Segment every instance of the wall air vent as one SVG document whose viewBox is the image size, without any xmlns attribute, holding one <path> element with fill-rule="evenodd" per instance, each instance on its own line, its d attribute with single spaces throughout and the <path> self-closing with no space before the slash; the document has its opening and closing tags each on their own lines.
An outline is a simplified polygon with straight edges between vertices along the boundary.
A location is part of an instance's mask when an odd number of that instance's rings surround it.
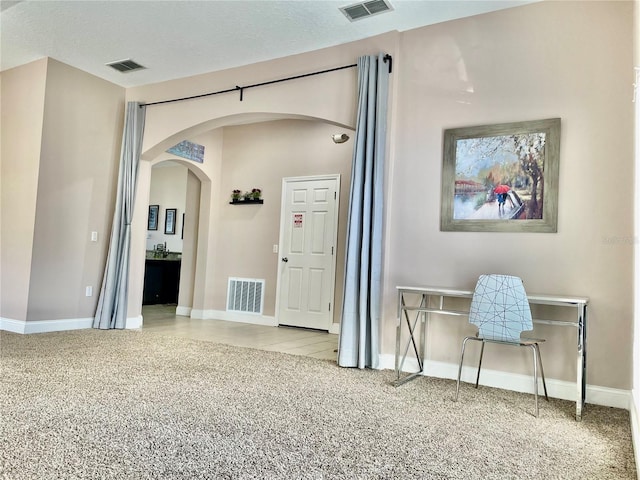
<svg viewBox="0 0 640 480">
<path fill-rule="evenodd" d="M 237 278 L 229 277 L 228 282 L 227 311 L 253 313 L 262 314 L 263 304 L 264 279 L 257 279 Z"/>
<path fill-rule="evenodd" d="M 130 59 L 108 63 L 105 65 L 111 67 L 120 72 L 124 73 L 147 68 L 143 66 Z"/>
<path fill-rule="evenodd" d="M 358 20 L 382 13 L 393 10 L 390 4 L 387 0 L 372 0 L 370 1 L 362 2 L 339 8 L 342 12 L 350 21 L 354 21 Z"/>
</svg>

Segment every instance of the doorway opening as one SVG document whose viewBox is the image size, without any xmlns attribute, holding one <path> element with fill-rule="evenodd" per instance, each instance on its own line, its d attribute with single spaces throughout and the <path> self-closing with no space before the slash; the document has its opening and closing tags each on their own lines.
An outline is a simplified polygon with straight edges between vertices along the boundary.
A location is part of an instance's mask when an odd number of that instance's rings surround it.
<svg viewBox="0 0 640 480">
<path fill-rule="evenodd" d="M 193 264 L 196 258 L 197 230 L 199 211 L 200 181 L 187 166 L 178 161 L 169 160 L 157 163 L 152 166 L 149 192 L 149 213 L 145 243 L 145 264 L 142 306 L 163 305 L 172 307 L 177 314 L 184 314 L 191 309 L 194 278 Z"/>
</svg>

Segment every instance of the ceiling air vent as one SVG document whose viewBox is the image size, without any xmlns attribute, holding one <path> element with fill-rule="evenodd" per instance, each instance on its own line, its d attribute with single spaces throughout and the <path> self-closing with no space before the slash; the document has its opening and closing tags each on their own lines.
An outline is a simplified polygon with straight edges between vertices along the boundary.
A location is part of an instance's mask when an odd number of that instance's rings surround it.
<svg viewBox="0 0 640 480">
<path fill-rule="evenodd" d="M 130 59 L 126 59 L 121 61 L 113 62 L 106 64 L 107 66 L 111 67 L 120 72 L 125 73 L 141 69 L 147 68 L 143 66 Z"/>
<path fill-rule="evenodd" d="M 372 0 L 370 1 L 362 2 L 344 7 L 340 8 L 343 14 L 351 21 L 355 21 L 378 14 L 393 10 L 390 4 L 387 0 Z"/>
</svg>

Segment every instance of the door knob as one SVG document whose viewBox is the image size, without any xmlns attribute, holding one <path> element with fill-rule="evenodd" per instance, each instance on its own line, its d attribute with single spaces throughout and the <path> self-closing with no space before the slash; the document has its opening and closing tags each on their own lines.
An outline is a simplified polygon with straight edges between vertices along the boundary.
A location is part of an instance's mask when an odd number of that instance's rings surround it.
<svg viewBox="0 0 640 480">
<path fill-rule="evenodd" d="M 281 259 L 283 263 L 284 261 L 285 263 L 288 262 L 288 258 L 287 257 L 284 257 Z"/>
</svg>

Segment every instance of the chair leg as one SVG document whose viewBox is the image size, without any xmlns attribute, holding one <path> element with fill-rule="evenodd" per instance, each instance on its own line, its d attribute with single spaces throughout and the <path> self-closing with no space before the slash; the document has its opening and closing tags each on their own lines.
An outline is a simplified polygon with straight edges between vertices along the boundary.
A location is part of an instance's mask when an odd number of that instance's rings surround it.
<svg viewBox="0 0 640 480">
<path fill-rule="evenodd" d="M 534 343 L 533 345 L 529 345 L 532 349 L 533 356 L 534 376 L 534 386 L 535 408 L 535 417 L 538 417 L 539 413 L 538 400 L 538 385 L 537 368 L 538 362 L 537 351 Z"/>
<path fill-rule="evenodd" d="M 466 344 L 466 343 L 469 339 L 469 337 L 465 337 L 463 341 L 462 346 L 460 361 L 457 380 L 456 389 L 455 401 L 457 402 L 459 393 L 461 373 L 463 364 L 464 355 Z"/>
<path fill-rule="evenodd" d="M 538 360 L 540 368 L 543 384 L 545 396 L 546 400 L 549 401 L 546 384 L 543 366 L 540 351 L 539 344 L 535 344 L 537 353 Z"/>
<path fill-rule="evenodd" d="M 482 361 L 483 357 L 483 353 L 485 345 L 485 341 L 483 339 L 482 343 L 479 361 L 477 373 L 477 375 L 475 387 L 477 389 L 479 384 L 479 380 L 481 368 Z"/>
</svg>

